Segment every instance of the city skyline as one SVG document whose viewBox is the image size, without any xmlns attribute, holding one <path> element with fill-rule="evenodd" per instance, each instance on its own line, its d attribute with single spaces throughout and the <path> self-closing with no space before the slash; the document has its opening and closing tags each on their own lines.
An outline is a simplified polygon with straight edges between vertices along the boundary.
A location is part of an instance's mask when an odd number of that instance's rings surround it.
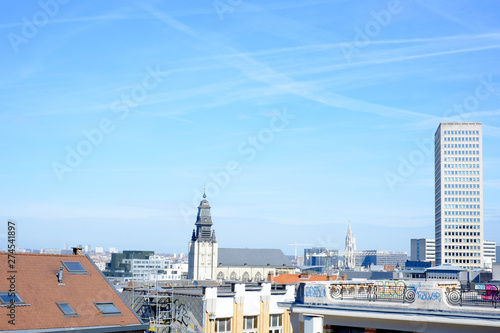
<svg viewBox="0 0 500 333">
<path fill-rule="evenodd" d="M 500 108 L 500 70 L 497 65 L 500 54 L 500 5 L 493 1 L 477 3 L 375 1 L 370 4 L 321 0 L 283 3 L 258 1 L 187 3 L 100 2 L 72 3 L 54 2 L 6 2 L 1 17 L 1 67 L 0 132 L 2 149 L 0 219 L 17 221 L 20 248 L 59 248 L 63 245 L 92 244 L 124 250 L 145 249 L 157 252 L 186 252 L 205 187 L 220 247 L 278 248 L 291 255 L 294 242 L 342 250 L 349 220 L 360 250 L 410 251 L 410 238 L 434 238 L 434 133 L 441 122 L 482 122 L 484 239 L 500 242 Z M 0 227 L 0 248 L 5 247 L 6 227 Z"/>
</svg>

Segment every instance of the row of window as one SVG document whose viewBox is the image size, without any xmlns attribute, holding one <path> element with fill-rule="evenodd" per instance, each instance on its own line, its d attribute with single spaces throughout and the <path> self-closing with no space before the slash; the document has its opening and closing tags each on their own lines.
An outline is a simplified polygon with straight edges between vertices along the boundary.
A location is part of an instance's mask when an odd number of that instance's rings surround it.
<svg viewBox="0 0 500 333">
<path fill-rule="evenodd" d="M 444 194 L 447 195 L 480 195 L 480 191 L 444 191 Z"/>
<path fill-rule="evenodd" d="M 445 249 L 462 250 L 480 250 L 481 248 L 480 246 L 472 245 L 474 246 L 469 245 L 465 246 L 459 245 L 461 246 L 455 245 L 445 245 Z"/>
<path fill-rule="evenodd" d="M 4 306 L 14 303 L 14 305 L 21 305 L 26 304 L 22 299 L 17 292 L 0 291 L 0 303 Z M 121 311 L 111 302 L 96 302 L 94 304 L 99 311 L 101 313 L 105 316 L 121 315 Z M 61 311 L 65 317 L 70 317 L 79 316 L 67 302 L 57 302 L 56 304 Z"/>
<path fill-rule="evenodd" d="M 444 171 L 444 174 L 447 175 L 478 175 L 480 174 L 479 171 L 460 171 L 462 170 L 456 171 L 453 170 L 449 171 Z"/>
<path fill-rule="evenodd" d="M 480 198 L 473 198 L 467 197 L 463 198 L 445 197 L 444 200 L 446 202 L 480 202 Z"/>
<path fill-rule="evenodd" d="M 444 252 L 445 256 L 460 257 L 480 257 L 480 253 L 470 252 Z"/>
<path fill-rule="evenodd" d="M 472 216 L 476 216 L 480 215 L 480 212 L 472 211 L 446 211 L 445 210 L 444 215 L 451 215 Z"/>
<path fill-rule="evenodd" d="M 479 148 L 479 144 L 443 144 L 444 148 Z"/>
<path fill-rule="evenodd" d="M 444 222 L 480 222 L 480 218 L 446 218 L 445 217 Z"/>
<path fill-rule="evenodd" d="M 469 182 L 480 181 L 479 178 L 475 177 L 444 177 L 444 181 L 453 182 Z"/>
<path fill-rule="evenodd" d="M 460 239 L 452 238 L 445 238 L 445 243 L 480 243 L 480 240 L 478 239 L 470 239 L 458 238 Z"/>
<path fill-rule="evenodd" d="M 244 282 L 248 282 L 252 281 L 251 277 L 248 272 L 243 272 L 245 273 L 241 276 L 241 280 Z M 263 280 L 260 272 L 257 272 L 253 280 L 255 282 L 259 282 Z M 230 281 L 231 280 L 239 280 L 238 276 L 235 272 L 231 272 L 229 276 Z M 225 277 L 223 272 L 219 272 L 217 276 L 218 281 L 219 280 L 224 280 Z"/>
<path fill-rule="evenodd" d="M 269 317 L 269 333 L 281 333 L 282 331 L 283 321 L 282 314 L 271 314 Z M 245 316 L 243 322 L 243 331 L 247 333 L 254 333 L 258 332 L 258 316 Z M 215 321 L 215 332 L 220 333 L 231 332 L 231 318 L 216 318 Z"/>
<path fill-rule="evenodd" d="M 96 302 L 94 304 L 99 311 L 99 313 L 101 313 L 105 316 L 116 316 L 121 315 L 121 311 L 111 302 Z M 75 312 L 71 306 L 66 302 L 62 302 L 60 303 L 56 303 L 56 304 L 64 315 L 66 317 L 73 317 L 80 316 L 79 314 Z"/>
<path fill-rule="evenodd" d="M 454 150 L 450 151 L 446 150 L 444 152 L 445 155 L 479 155 L 479 151 L 473 150 Z"/>
<path fill-rule="evenodd" d="M 446 162 L 479 162 L 479 157 L 445 157 L 444 160 Z"/>
<path fill-rule="evenodd" d="M 465 205 L 457 204 L 459 205 L 453 204 L 445 204 L 444 207 L 446 209 L 480 209 L 480 205 Z"/>
<path fill-rule="evenodd" d="M 480 226 L 478 225 L 445 225 L 445 229 L 480 229 Z"/>
<path fill-rule="evenodd" d="M 445 232 L 445 236 L 480 236 L 480 232 Z"/>
<path fill-rule="evenodd" d="M 447 263 L 466 263 L 473 264 L 471 263 L 477 264 L 475 263 L 479 264 L 481 263 L 479 259 L 478 260 L 466 259 L 445 259 L 444 262 Z"/>
<path fill-rule="evenodd" d="M 445 164 L 444 167 L 447 168 L 479 168 L 479 164 Z"/>
<path fill-rule="evenodd" d="M 456 188 L 454 189 L 461 188 L 463 189 L 468 188 L 480 188 L 480 184 L 444 184 L 444 188 Z M 454 192 L 456 191 L 451 191 Z"/>
<path fill-rule="evenodd" d="M 446 131 L 446 130 L 442 132 L 446 135 L 478 135 L 479 133 L 479 131 L 477 130 L 460 130 Z"/>
</svg>

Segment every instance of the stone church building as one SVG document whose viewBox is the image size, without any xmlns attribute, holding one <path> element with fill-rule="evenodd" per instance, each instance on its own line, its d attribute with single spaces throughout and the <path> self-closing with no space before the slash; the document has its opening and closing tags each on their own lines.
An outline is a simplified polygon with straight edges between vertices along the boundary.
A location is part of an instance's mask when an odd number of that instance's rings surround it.
<svg viewBox="0 0 500 333">
<path fill-rule="evenodd" d="M 258 249 L 236 248 L 219 248 L 216 238 L 211 216 L 209 203 L 204 194 L 199 206 L 195 225 L 189 245 L 188 268 L 188 279 L 197 280 L 226 280 L 248 282 L 259 282 L 268 280 L 268 276 L 273 276 L 286 273 L 295 273 L 295 268 L 281 250 L 277 249 Z"/>
</svg>

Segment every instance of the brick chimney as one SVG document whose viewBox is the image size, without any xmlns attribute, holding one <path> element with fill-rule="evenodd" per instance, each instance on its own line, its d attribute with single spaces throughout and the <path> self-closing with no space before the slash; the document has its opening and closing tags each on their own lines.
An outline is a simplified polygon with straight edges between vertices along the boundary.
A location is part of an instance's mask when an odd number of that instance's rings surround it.
<svg viewBox="0 0 500 333">
<path fill-rule="evenodd" d="M 73 251 L 73 255 L 82 255 L 83 248 L 81 247 L 72 247 Z"/>
</svg>

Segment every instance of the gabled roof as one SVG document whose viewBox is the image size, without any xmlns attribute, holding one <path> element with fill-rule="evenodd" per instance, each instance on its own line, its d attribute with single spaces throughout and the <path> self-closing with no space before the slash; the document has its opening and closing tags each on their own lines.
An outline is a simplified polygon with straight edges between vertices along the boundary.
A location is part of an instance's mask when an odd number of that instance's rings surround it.
<svg viewBox="0 0 500 333">
<path fill-rule="evenodd" d="M 258 249 L 236 248 L 219 248 L 218 253 L 218 264 L 227 267 L 243 266 L 266 267 L 264 266 L 277 267 L 292 267 L 291 263 L 281 250 L 277 249 Z"/>
<path fill-rule="evenodd" d="M 63 332 L 78 329 L 83 329 L 87 332 L 145 331 L 149 326 L 142 322 L 129 307 L 87 256 L 79 255 L 64 255 L 26 254 L 16 253 L 14 268 L 8 267 L 8 253 L 0 252 L 0 291 L 9 291 L 10 283 L 6 278 L 11 275 L 15 275 L 15 289 L 25 305 L 15 306 L 15 325 L 9 324 L 6 318 L 10 309 L 0 303 L 0 331 L 30 330 L 37 331 L 44 329 L 52 331 Z M 111 302 L 119 310 L 119 314 L 107 316 L 96 307 L 95 302 Z M 79 262 L 86 272 L 71 273 L 62 262 Z M 67 303 L 76 312 L 76 316 L 65 316 L 57 303 Z M 63 268 L 62 284 L 57 280 L 61 265 Z M 81 268 L 71 264 L 67 264 L 70 270 Z"/>
</svg>

